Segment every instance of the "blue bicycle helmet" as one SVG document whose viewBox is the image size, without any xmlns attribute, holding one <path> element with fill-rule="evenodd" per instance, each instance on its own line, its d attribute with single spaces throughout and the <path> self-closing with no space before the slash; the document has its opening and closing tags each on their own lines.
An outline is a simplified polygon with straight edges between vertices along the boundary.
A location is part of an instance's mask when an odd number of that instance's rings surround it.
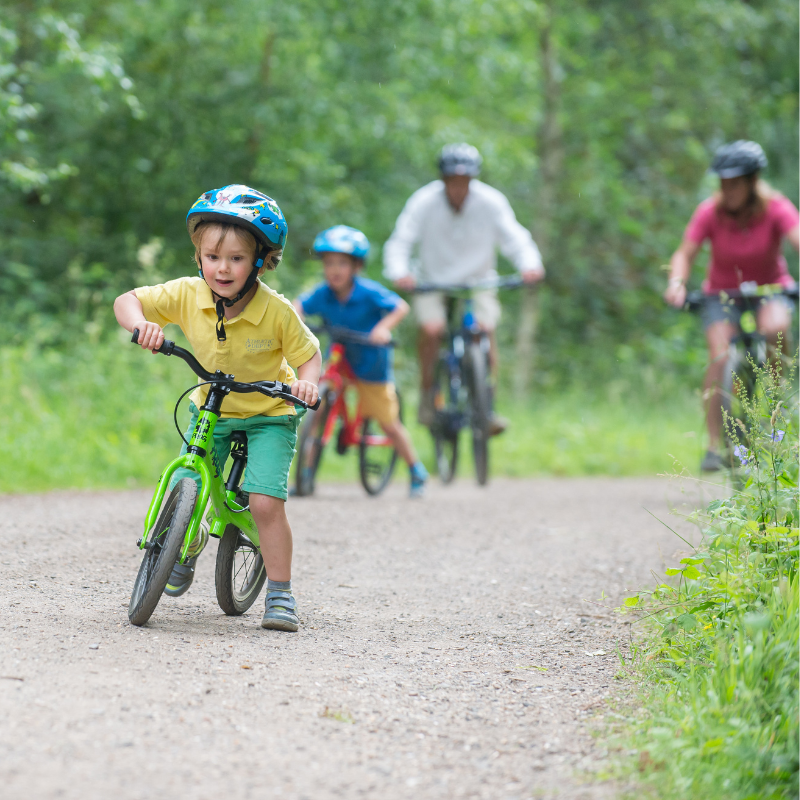
<svg viewBox="0 0 800 800">
<path fill-rule="evenodd" d="M 266 195 L 245 185 L 234 184 L 204 193 L 192 206 L 186 217 L 186 224 L 190 237 L 201 222 L 214 222 L 237 225 L 249 231 L 256 239 L 258 247 L 251 272 L 241 291 L 233 298 L 220 298 L 216 301 L 217 321 L 217 339 L 223 342 L 226 338 L 224 326 L 224 306 L 232 306 L 246 295 L 255 283 L 262 266 L 269 255 L 272 269 L 280 262 L 288 233 L 287 223 L 277 203 Z M 204 278 L 202 265 L 198 265 L 200 276 Z"/>
<path fill-rule="evenodd" d="M 209 221 L 240 225 L 252 233 L 260 245 L 267 251 L 282 250 L 285 246 L 288 233 L 287 223 L 277 203 L 271 198 L 261 192 L 244 185 L 229 185 L 203 194 L 194 204 L 187 215 L 186 224 L 190 236 L 200 222 Z"/>
<path fill-rule="evenodd" d="M 338 225 L 325 230 L 318 234 L 314 241 L 313 251 L 318 254 L 329 252 L 345 254 L 361 260 L 366 258 L 370 249 L 370 244 L 364 233 L 357 229 L 344 225 Z"/>
</svg>

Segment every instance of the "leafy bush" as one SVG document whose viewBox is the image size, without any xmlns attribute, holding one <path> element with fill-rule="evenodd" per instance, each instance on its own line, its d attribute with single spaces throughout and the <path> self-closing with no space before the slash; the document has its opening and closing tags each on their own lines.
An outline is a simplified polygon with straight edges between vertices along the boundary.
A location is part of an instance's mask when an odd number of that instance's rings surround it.
<svg viewBox="0 0 800 800">
<path fill-rule="evenodd" d="M 121 330 L 116 335 L 93 342 L 83 339 L 66 348 L 46 348 L 33 343 L 23 347 L 0 347 L 0 371 L 13 388 L 6 404 L 7 429 L 0 443 L 0 492 L 24 492 L 74 488 L 110 488 L 153 484 L 164 464 L 176 455 L 180 442 L 172 422 L 173 405 L 182 391 L 191 385 L 195 378 L 182 362 L 149 355 L 129 344 L 130 335 Z M 651 474 L 669 467 L 668 451 L 679 458 L 699 458 L 697 430 L 702 425 L 697 399 L 675 384 L 664 385 L 659 403 L 654 396 L 621 402 L 621 398 L 641 393 L 641 387 L 622 380 L 603 387 L 553 387 L 535 393 L 532 408 L 518 402 L 508 387 L 500 390 L 501 411 L 511 416 L 515 436 L 500 437 L 492 443 L 492 474 L 518 476 L 537 474 L 577 475 L 594 474 Z M 404 389 L 405 417 L 423 459 L 433 468 L 435 463 L 429 431 L 416 424 L 416 358 L 401 349 L 397 354 L 397 377 Z M 331 453 L 323 461 L 321 480 L 357 480 L 357 458 L 353 451 L 340 458 Z M 467 478 L 471 469 L 468 434 L 464 431 L 461 475 Z M 170 326 L 166 335 L 185 344 L 180 331 Z M 180 422 L 188 422 L 187 403 L 183 401 Z M 406 472 L 401 468 L 395 480 L 405 480 Z"/>
<path fill-rule="evenodd" d="M 778 798 L 798 796 L 798 512 L 798 432 L 794 369 L 785 381 L 779 369 L 758 368 L 756 396 L 744 404 L 744 419 L 726 419 L 729 432 L 737 431 L 742 442 L 735 448 L 742 466 L 737 471 L 741 488 L 728 499 L 714 501 L 695 519 L 703 528 L 702 544 L 666 574 L 677 579 L 625 600 L 625 610 L 644 609 L 649 637 L 639 649 L 637 665 L 645 691 L 646 716 L 635 724 L 640 769 L 663 797 Z"/>
</svg>

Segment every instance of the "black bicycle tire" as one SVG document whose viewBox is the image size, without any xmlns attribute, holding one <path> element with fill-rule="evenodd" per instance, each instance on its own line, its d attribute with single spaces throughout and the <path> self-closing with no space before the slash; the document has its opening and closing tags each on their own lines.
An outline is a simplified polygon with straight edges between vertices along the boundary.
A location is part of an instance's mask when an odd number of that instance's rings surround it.
<svg viewBox="0 0 800 800">
<path fill-rule="evenodd" d="M 442 433 L 441 429 L 435 425 L 431 427 L 438 473 L 441 481 L 446 485 L 453 481 L 457 471 L 459 450 L 458 445 L 459 438 L 458 433 L 446 435 Z M 440 385 L 441 381 L 445 381 L 446 396 L 450 395 L 450 374 L 449 366 L 443 358 L 439 358 L 435 367 L 434 378 L 434 389 L 443 389 Z"/>
<path fill-rule="evenodd" d="M 374 423 L 381 431 L 379 424 L 371 418 L 365 418 L 362 425 L 361 438 L 359 446 L 359 474 L 362 485 L 370 496 L 377 496 L 383 491 L 391 480 L 399 455 L 396 448 L 394 448 L 388 464 L 379 481 L 374 485 L 370 484 L 368 477 L 369 473 L 367 457 L 368 448 L 367 437 L 370 432 L 370 425 Z M 398 391 L 397 396 L 399 411 L 399 418 L 402 423 L 403 416 L 402 399 Z"/>
<path fill-rule="evenodd" d="M 468 360 L 468 391 L 470 403 L 470 424 L 472 435 L 474 466 L 478 484 L 482 486 L 488 482 L 489 474 L 489 463 L 488 446 L 491 406 L 490 389 L 488 381 L 488 358 L 478 342 L 473 342 L 468 345 L 466 356 Z"/>
<path fill-rule="evenodd" d="M 174 564 L 178 557 L 193 514 L 197 498 L 197 485 L 192 478 L 180 479 L 163 505 L 148 541 L 150 546 L 157 537 L 155 531 L 163 531 L 163 544 L 149 547 L 145 551 L 134 584 L 128 610 L 128 616 L 132 625 L 142 626 L 149 620 L 158 604 L 169 579 Z"/>
<path fill-rule="evenodd" d="M 323 399 L 317 411 L 308 410 L 301 424 L 298 440 L 295 473 L 295 490 L 296 496 L 308 496 L 313 495 L 315 488 L 316 476 L 320 466 L 324 449 L 321 441 L 333 403 L 332 393 L 324 390 L 321 392 Z M 307 456 L 306 449 L 310 437 L 314 431 L 319 431 L 319 436 L 313 437 L 320 439 L 320 444 L 312 459 L 307 472 L 305 461 Z"/>
<path fill-rule="evenodd" d="M 261 553 L 235 525 L 229 523 L 220 540 L 217 551 L 215 570 L 215 584 L 218 603 L 223 612 L 229 616 L 238 616 L 244 614 L 255 602 L 263 587 L 267 577 Z M 246 584 L 246 590 L 237 592 L 235 585 L 236 573 L 235 555 L 242 546 L 246 546 L 255 552 L 255 560 L 250 571 L 255 573 Z"/>
</svg>

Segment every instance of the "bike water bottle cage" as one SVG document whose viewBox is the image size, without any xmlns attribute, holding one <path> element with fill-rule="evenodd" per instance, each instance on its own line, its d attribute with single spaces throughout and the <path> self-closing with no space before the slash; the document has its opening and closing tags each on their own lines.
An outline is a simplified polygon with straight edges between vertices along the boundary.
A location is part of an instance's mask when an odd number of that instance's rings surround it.
<svg viewBox="0 0 800 800">
<path fill-rule="evenodd" d="M 288 225 L 277 203 L 271 198 L 259 191 L 244 185 L 233 184 L 204 193 L 193 205 L 187 214 L 186 223 L 190 237 L 201 222 L 215 222 L 240 226 L 251 233 L 255 238 L 258 246 L 252 270 L 240 292 L 232 299 L 219 297 L 216 301 L 217 324 L 216 329 L 217 341 L 225 341 L 224 308 L 232 306 L 246 295 L 256 282 L 260 270 L 269 256 L 269 268 L 276 268 L 282 257 L 288 234 Z M 205 279 L 200 265 L 199 276 Z"/>
</svg>

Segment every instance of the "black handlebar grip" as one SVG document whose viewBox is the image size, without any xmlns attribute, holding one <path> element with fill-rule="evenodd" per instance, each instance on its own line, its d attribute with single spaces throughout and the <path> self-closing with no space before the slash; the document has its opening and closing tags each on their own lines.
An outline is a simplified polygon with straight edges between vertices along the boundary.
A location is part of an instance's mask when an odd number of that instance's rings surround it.
<svg viewBox="0 0 800 800">
<path fill-rule="evenodd" d="M 311 410 L 315 410 L 314 411 L 318 410 L 321 404 L 322 397 L 318 397 L 317 401 L 312 405 L 307 407 Z"/>
<path fill-rule="evenodd" d="M 153 351 L 155 353 L 159 353 L 168 356 L 172 355 L 175 347 L 176 346 L 174 341 L 164 339 L 161 346 Z M 139 344 L 139 338 L 140 332 L 137 327 L 133 332 L 131 342 L 135 344 Z"/>
</svg>

